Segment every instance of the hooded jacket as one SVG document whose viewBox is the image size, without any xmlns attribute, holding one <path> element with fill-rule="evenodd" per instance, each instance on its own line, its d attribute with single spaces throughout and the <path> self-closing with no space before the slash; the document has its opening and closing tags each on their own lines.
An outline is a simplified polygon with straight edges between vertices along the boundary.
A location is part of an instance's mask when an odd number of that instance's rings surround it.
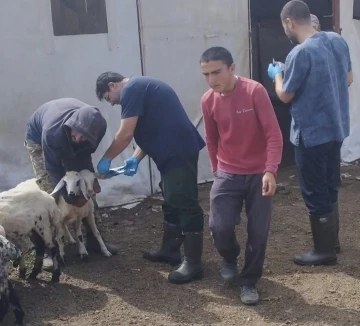
<svg viewBox="0 0 360 326">
<path fill-rule="evenodd" d="M 55 187 L 68 170 L 80 171 L 82 169 L 88 169 L 94 173 L 94 168 L 92 162 L 91 154 L 95 152 L 106 131 L 107 125 L 106 121 L 98 109 L 76 99 L 70 98 L 62 98 L 45 103 L 35 111 L 29 120 L 26 126 L 26 134 L 25 138 L 27 142 L 41 145 L 43 152 L 46 169 Z M 87 141 L 76 144 L 71 141 L 71 130 L 73 129 L 88 139 Z"/>
</svg>

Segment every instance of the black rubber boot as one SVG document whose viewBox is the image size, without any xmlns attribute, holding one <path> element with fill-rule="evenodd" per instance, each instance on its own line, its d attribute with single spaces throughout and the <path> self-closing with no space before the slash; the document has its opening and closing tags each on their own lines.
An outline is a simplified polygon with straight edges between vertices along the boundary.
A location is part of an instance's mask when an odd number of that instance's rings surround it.
<svg viewBox="0 0 360 326">
<path fill-rule="evenodd" d="M 314 250 L 304 254 L 296 255 L 294 259 L 294 262 L 299 265 L 333 265 L 337 263 L 337 258 L 335 250 L 335 230 L 334 212 L 328 214 L 320 216 L 314 216 L 310 215 L 310 219 L 311 229 L 313 237 L 314 246 Z"/>
<path fill-rule="evenodd" d="M 338 202 L 336 202 L 333 206 L 334 211 L 334 215 L 335 231 L 335 249 L 336 253 L 340 253 L 340 249 L 339 234 L 339 209 Z"/>
<path fill-rule="evenodd" d="M 88 223 L 85 218 L 84 220 L 83 218 L 83 223 L 85 227 L 86 231 L 86 248 L 88 252 L 101 253 L 101 249 L 98 241 L 93 234 Z M 118 248 L 114 245 L 106 241 L 102 235 L 102 237 L 105 245 L 108 250 L 112 255 L 116 255 L 118 252 Z"/>
<path fill-rule="evenodd" d="M 163 225 L 163 235 L 161 247 L 157 250 L 149 251 L 143 251 L 143 258 L 153 262 L 161 262 L 169 264 L 173 266 L 181 264 L 181 257 L 180 248 L 183 241 L 183 237 L 180 226 L 173 224 L 171 224 L 165 221 Z"/>
<path fill-rule="evenodd" d="M 168 282 L 176 284 L 181 284 L 191 282 L 192 280 L 203 279 L 203 274 L 202 261 L 201 261 L 203 246 L 203 232 L 195 232 L 193 233 L 185 233 L 184 238 L 184 260 L 180 267 L 175 271 L 171 272 L 168 277 Z"/>
</svg>

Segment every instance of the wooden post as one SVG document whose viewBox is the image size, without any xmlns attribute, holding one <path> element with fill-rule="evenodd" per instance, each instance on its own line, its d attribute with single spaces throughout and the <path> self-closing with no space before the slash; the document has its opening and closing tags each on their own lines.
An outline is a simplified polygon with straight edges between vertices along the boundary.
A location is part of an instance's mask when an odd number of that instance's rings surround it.
<svg viewBox="0 0 360 326">
<path fill-rule="evenodd" d="M 333 0 L 332 8 L 333 10 L 333 17 L 332 21 L 333 25 L 333 31 L 340 34 L 341 36 L 340 18 L 340 0 Z"/>
</svg>

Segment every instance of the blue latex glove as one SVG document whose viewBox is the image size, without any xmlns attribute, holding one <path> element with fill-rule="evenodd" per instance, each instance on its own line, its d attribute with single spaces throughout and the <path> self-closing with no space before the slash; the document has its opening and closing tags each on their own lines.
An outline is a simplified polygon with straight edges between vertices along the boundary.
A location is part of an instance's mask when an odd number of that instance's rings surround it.
<svg viewBox="0 0 360 326">
<path fill-rule="evenodd" d="M 129 176 L 134 176 L 137 172 L 139 161 L 134 157 L 132 157 L 124 161 L 124 175 Z"/>
<path fill-rule="evenodd" d="M 270 63 L 268 67 L 268 76 L 273 80 L 274 80 L 276 75 L 280 73 L 281 75 L 282 71 L 282 68 L 279 62 L 274 65 L 273 63 Z"/>
<path fill-rule="evenodd" d="M 111 160 L 107 159 L 108 158 L 103 157 L 99 162 L 97 166 L 97 169 L 98 173 L 103 175 L 106 176 L 109 174 L 110 164 L 111 166 Z"/>
</svg>

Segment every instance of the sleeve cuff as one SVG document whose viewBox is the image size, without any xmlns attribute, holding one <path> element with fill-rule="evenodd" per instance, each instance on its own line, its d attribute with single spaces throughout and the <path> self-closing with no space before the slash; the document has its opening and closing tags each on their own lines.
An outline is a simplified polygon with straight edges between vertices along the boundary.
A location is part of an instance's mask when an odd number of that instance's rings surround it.
<svg viewBox="0 0 360 326">
<path fill-rule="evenodd" d="M 268 172 L 272 173 L 276 178 L 277 176 L 277 172 L 278 168 L 271 166 L 267 166 L 264 171 L 263 173 L 266 174 L 264 173 Z"/>
</svg>

